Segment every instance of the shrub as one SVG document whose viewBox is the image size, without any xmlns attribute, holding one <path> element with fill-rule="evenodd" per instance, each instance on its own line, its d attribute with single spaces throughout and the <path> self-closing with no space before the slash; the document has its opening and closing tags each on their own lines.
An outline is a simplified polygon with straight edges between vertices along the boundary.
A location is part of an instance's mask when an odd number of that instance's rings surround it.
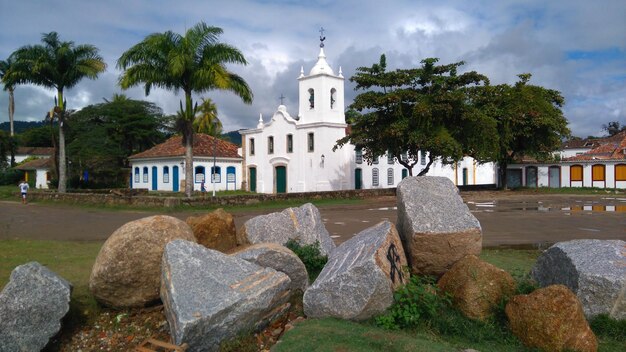
<svg viewBox="0 0 626 352">
<path fill-rule="evenodd" d="M 13 185 L 17 186 L 20 182 L 24 176 L 24 172 L 23 171 L 10 168 L 6 168 L 8 169 L 0 169 L 0 185 Z"/>
<path fill-rule="evenodd" d="M 314 281 L 322 270 L 328 260 L 328 257 L 321 254 L 319 241 L 317 241 L 313 244 L 303 245 L 293 239 L 289 239 L 285 244 L 285 246 L 294 252 L 299 257 L 306 267 L 309 277 L 310 284 Z"/>
</svg>

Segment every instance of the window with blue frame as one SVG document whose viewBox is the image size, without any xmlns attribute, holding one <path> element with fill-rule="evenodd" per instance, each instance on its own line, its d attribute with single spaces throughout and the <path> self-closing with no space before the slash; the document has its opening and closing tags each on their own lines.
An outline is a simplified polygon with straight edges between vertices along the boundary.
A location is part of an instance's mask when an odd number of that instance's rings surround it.
<svg viewBox="0 0 626 352">
<path fill-rule="evenodd" d="M 211 182 L 214 183 L 221 183 L 221 167 L 217 166 L 214 168 L 215 167 L 211 167 L 211 172 L 212 178 Z"/>
<path fill-rule="evenodd" d="M 147 183 L 148 181 L 148 167 L 143 167 L 143 183 Z"/>
<path fill-rule="evenodd" d="M 135 167 L 134 174 L 134 178 L 135 176 L 134 181 L 135 183 L 139 183 L 140 181 L 140 171 L 138 167 Z"/>
<path fill-rule="evenodd" d="M 169 183 L 169 168 L 168 166 L 164 166 L 163 169 L 163 182 L 165 183 Z"/>
<path fill-rule="evenodd" d="M 375 186 L 379 186 L 379 172 L 378 168 L 373 168 L 372 173 L 372 185 Z"/>
<path fill-rule="evenodd" d="M 195 183 L 202 183 L 205 179 L 205 167 L 203 166 L 197 166 L 196 165 L 194 174 L 195 176 Z"/>
<path fill-rule="evenodd" d="M 394 183 L 394 169 L 392 168 L 388 168 L 387 173 L 388 181 L 388 185 L 393 185 Z"/>
</svg>

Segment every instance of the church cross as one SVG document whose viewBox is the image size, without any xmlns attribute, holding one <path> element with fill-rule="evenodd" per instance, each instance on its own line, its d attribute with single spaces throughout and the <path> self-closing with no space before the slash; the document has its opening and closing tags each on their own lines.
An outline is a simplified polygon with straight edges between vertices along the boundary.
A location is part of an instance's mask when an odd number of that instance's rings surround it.
<svg viewBox="0 0 626 352">
<path fill-rule="evenodd" d="M 323 48 L 324 46 L 324 41 L 326 38 L 324 36 L 324 31 L 325 31 L 323 27 L 321 27 L 319 31 L 320 33 L 320 47 Z"/>
<path fill-rule="evenodd" d="M 284 103 L 284 99 L 286 98 L 281 92 L 281 96 L 279 98 L 281 102 L 281 105 L 285 105 L 282 103 Z"/>
</svg>

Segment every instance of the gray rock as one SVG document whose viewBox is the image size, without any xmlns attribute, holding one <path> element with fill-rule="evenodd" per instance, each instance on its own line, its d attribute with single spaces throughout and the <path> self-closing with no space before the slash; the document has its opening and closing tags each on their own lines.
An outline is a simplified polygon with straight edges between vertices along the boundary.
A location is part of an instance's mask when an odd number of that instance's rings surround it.
<svg viewBox="0 0 626 352">
<path fill-rule="evenodd" d="M 46 345 L 51 337 L 55 336 L 61 328 L 61 320 L 68 312 L 72 287 L 70 283 L 37 262 L 31 262 L 17 267 L 12 271 L 9 282 L 0 294 L 0 351 L 12 352 L 19 351 L 29 352 L 42 350 Z"/>
<path fill-rule="evenodd" d="M 183 240 L 175 240 L 167 244 L 162 259 L 162 276 L 161 297 L 173 340 L 175 344 L 187 343 L 190 351 L 217 351 L 221 342 L 234 337 L 241 332 L 259 329 L 289 308 L 290 280 L 288 276 L 269 268 L 262 268 L 250 262 L 209 249 L 195 243 Z"/>
<path fill-rule="evenodd" d="M 404 178 L 397 187 L 397 197 L 398 213 L 397 228 L 404 245 L 412 272 L 416 274 L 441 276 L 457 261 L 469 254 L 479 256 L 482 245 L 482 230 L 479 222 L 471 213 L 460 196 L 457 187 L 448 179 L 444 177 L 436 177 L 421 176 Z"/>
<path fill-rule="evenodd" d="M 316 280 L 306 291 L 303 298 L 304 310 L 306 315 L 313 318 L 332 317 L 354 320 L 363 320 L 385 311 L 393 302 L 393 293 L 395 289 L 406 282 L 408 273 L 402 271 L 407 264 L 401 241 L 394 225 L 387 220 L 361 232 L 335 249 L 328 262 Z"/>
<path fill-rule="evenodd" d="M 582 304 L 585 315 L 588 319 L 604 313 L 616 319 L 626 319 L 626 241 L 616 240 L 574 240 L 565 242 L 559 242 L 548 249 L 539 257 L 531 273 L 532 277 L 543 287 L 555 284 L 561 284 L 566 286 L 575 293 Z"/>
<path fill-rule="evenodd" d="M 324 255 L 330 255 L 334 249 L 335 245 L 324 225 L 318 209 L 312 203 L 307 203 L 300 207 L 296 208 L 288 208 L 283 211 L 255 217 L 245 222 L 238 234 L 238 244 L 245 244 L 270 243 L 277 243 L 283 245 L 290 239 L 295 239 L 301 244 L 313 244 L 318 240 L 320 244 L 320 252 Z"/>
<path fill-rule="evenodd" d="M 308 274 L 305 266 L 297 255 L 289 249 L 281 245 L 273 243 L 263 243 L 241 247 L 237 247 L 234 252 L 230 253 L 231 255 L 258 265 L 262 267 L 268 267 L 284 273 L 291 279 L 291 284 L 290 288 L 294 293 L 297 289 L 304 293 L 308 285 Z"/>
</svg>

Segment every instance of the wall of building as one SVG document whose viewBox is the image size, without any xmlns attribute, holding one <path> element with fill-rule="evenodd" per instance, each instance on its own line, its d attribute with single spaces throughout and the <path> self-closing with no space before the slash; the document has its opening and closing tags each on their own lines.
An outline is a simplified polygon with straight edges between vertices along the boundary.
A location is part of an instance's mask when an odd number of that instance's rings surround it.
<svg viewBox="0 0 626 352">
<path fill-rule="evenodd" d="M 183 193 L 185 182 L 185 165 L 182 158 L 167 158 L 169 159 L 132 160 L 132 188 L 154 190 L 153 177 L 153 167 L 156 167 L 157 174 L 156 183 L 156 190 L 163 191 L 174 191 L 175 187 L 174 183 L 176 168 L 178 171 L 178 191 Z M 221 158 L 216 158 L 216 167 L 219 167 L 220 175 L 216 183 L 212 183 L 210 173 L 213 166 L 213 158 L 206 158 L 194 157 L 194 171 L 199 167 L 204 167 L 205 190 L 210 193 L 215 185 L 215 191 L 234 190 L 240 189 L 242 179 L 241 166 L 241 160 Z M 201 178 L 194 173 L 194 190 L 201 191 Z M 227 171 L 230 166 L 235 170 L 234 177 L 228 177 Z M 166 166 L 168 169 L 168 175 L 166 178 L 164 171 Z M 147 168 L 147 175 L 144 176 L 144 168 Z M 139 171 L 138 178 L 136 172 L 137 167 Z"/>
<path fill-rule="evenodd" d="M 554 172 L 559 171 L 559 187 L 589 187 L 626 189 L 626 180 L 622 181 L 616 180 L 616 165 L 626 165 L 625 161 L 602 161 L 596 160 L 589 162 L 579 162 L 552 164 L 519 164 L 509 165 L 507 172 L 521 172 L 521 186 L 529 187 L 527 177 L 527 169 L 536 167 L 538 176 L 538 187 L 549 187 L 550 183 L 549 179 L 550 173 L 550 167 L 553 167 Z M 571 180 L 571 172 L 570 168 L 575 165 L 581 165 L 583 168 L 583 181 L 575 181 Z M 604 165 L 605 169 L 604 177 L 604 181 L 593 181 L 593 165 Z"/>
</svg>

